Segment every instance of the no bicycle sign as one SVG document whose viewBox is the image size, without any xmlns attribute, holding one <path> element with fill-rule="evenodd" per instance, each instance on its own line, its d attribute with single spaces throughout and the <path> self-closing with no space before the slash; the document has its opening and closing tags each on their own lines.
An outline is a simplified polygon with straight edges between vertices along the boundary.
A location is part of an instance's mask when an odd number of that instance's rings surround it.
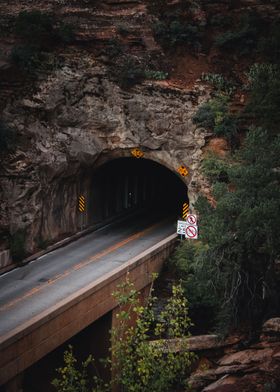
<svg viewBox="0 0 280 392">
<path fill-rule="evenodd" d="M 197 239 L 198 237 L 198 227 L 193 225 L 190 225 L 186 227 L 185 238 L 190 239 Z"/>
</svg>

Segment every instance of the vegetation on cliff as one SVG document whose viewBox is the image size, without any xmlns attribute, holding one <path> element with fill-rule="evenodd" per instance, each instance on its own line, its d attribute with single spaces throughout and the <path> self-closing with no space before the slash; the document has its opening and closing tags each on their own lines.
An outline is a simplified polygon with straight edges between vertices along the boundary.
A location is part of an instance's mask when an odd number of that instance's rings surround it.
<svg viewBox="0 0 280 392">
<path fill-rule="evenodd" d="M 188 350 L 188 344 L 187 339 L 190 335 L 189 330 L 191 322 L 188 316 L 188 304 L 180 285 L 173 286 L 172 295 L 161 312 L 157 314 L 154 307 L 156 301 L 156 297 L 150 297 L 148 302 L 144 307 L 140 302 L 138 293 L 129 279 L 119 286 L 118 290 L 114 295 L 120 308 L 117 315 L 117 324 L 111 331 L 112 343 L 111 356 L 100 361 L 107 366 L 113 376 L 111 381 L 104 380 L 99 376 L 94 358 L 88 357 L 81 365 L 80 369 L 75 358 L 71 347 L 64 353 L 64 367 L 58 369 L 58 377 L 52 382 L 58 392 L 108 392 L 112 390 L 112 386 L 118 385 L 124 392 L 163 392 L 174 391 L 187 386 L 187 376 L 191 365 L 194 359 L 194 354 Z M 162 348 L 162 341 L 169 339 L 180 339 L 183 350 L 179 352 L 165 352 Z M 94 375 L 90 377 L 88 372 L 92 367 Z M 152 344 L 151 339 L 156 339 Z"/>
</svg>

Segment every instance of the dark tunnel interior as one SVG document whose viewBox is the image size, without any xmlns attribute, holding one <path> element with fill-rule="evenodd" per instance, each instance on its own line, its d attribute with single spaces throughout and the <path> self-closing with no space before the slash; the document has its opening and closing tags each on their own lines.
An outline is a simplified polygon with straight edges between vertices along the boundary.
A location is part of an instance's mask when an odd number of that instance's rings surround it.
<svg viewBox="0 0 280 392">
<path fill-rule="evenodd" d="M 93 175 L 92 179 L 90 201 L 90 216 L 93 221 L 98 221 L 133 211 L 141 211 L 146 212 L 151 211 L 156 212 L 164 216 L 173 214 L 174 215 L 181 216 L 182 204 L 188 200 L 187 192 L 187 188 L 183 181 L 175 174 L 164 166 L 157 163 L 151 160 L 130 158 L 118 158 L 106 163 L 98 168 Z"/>
</svg>

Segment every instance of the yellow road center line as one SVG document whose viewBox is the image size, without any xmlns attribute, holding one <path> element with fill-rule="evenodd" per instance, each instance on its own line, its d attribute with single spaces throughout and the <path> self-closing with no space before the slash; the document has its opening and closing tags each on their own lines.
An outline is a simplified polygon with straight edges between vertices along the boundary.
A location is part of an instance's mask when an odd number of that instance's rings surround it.
<svg viewBox="0 0 280 392">
<path fill-rule="evenodd" d="M 45 283 L 35 287 L 28 291 L 24 294 L 22 296 L 18 297 L 4 305 L 0 306 L 0 312 L 4 311 L 14 306 L 21 301 L 32 296 L 45 288 L 66 277 L 72 272 L 79 270 L 84 267 L 97 260 L 104 256 L 109 254 L 132 241 L 139 238 L 143 236 L 158 226 L 162 224 L 162 222 L 156 224 L 138 233 L 132 235 L 124 240 L 121 241 L 104 250 L 89 258 L 75 265 L 61 273 L 50 279 Z"/>
</svg>

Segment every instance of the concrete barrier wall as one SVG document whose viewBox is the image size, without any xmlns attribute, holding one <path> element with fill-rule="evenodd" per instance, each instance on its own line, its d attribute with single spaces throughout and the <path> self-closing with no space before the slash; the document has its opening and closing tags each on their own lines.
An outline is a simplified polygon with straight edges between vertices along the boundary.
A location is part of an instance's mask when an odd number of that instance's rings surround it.
<svg viewBox="0 0 280 392">
<path fill-rule="evenodd" d="M 64 300 L 15 329 L 0 338 L 0 385 L 4 384 L 15 377 L 50 352 L 99 318 L 116 307 L 116 303 L 112 296 L 112 292 L 116 290 L 118 284 L 125 278 L 128 272 L 130 281 L 134 283 L 137 290 L 141 290 L 152 282 L 152 272 L 159 272 L 164 262 L 175 246 L 177 235 L 175 234 L 163 240 L 156 245 L 125 263 Z"/>
</svg>

